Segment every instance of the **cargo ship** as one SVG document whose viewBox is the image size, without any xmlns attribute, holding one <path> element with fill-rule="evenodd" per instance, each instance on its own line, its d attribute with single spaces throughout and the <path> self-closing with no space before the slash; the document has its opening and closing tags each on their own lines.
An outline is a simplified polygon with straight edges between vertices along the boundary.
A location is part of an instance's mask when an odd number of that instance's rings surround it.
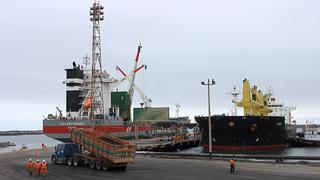
<svg viewBox="0 0 320 180">
<path fill-rule="evenodd" d="M 56 115 L 50 114 L 43 119 L 43 131 L 46 136 L 65 142 L 70 142 L 70 130 L 75 128 L 80 129 L 92 128 L 99 131 L 124 138 L 130 138 L 140 136 L 146 136 L 169 133 L 172 134 L 180 132 L 179 121 L 169 120 L 169 108 L 157 108 L 151 107 L 151 101 L 134 83 L 136 73 L 145 68 L 145 65 L 138 66 L 140 53 L 142 46 L 139 44 L 132 72 L 127 74 L 117 66 L 117 70 L 123 75 L 123 78 L 118 80 L 110 76 L 106 71 L 102 69 L 100 24 L 104 18 L 103 13 L 104 7 L 95 1 L 90 9 L 90 13 L 93 30 L 92 49 L 92 53 L 91 57 L 84 57 L 83 66 L 73 62 L 71 67 L 66 69 L 66 79 L 64 83 L 66 86 L 66 115 L 64 116 L 61 110 L 57 107 Z M 137 108 L 133 111 L 140 114 L 135 116 L 136 122 L 131 122 L 131 108 L 133 93 L 136 88 L 143 100 L 143 108 Z M 129 81 L 129 90 L 125 91 L 118 91 L 117 87 L 124 81 Z M 157 123 L 147 121 L 152 119 L 158 120 Z"/>
<path fill-rule="evenodd" d="M 265 94 L 255 86 L 251 88 L 248 80 L 246 78 L 243 82 L 242 100 L 238 102 L 237 97 L 240 93 L 236 89 L 231 93 L 234 97 L 233 102 L 235 106 L 233 116 L 223 115 L 219 115 L 211 116 L 212 151 L 242 151 L 265 150 L 277 149 L 286 147 L 286 140 L 288 136 L 288 132 L 286 129 L 286 124 L 290 124 L 292 121 L 291 111 L 295 109 L 295 107 L 277 103 L 275 98 L 271 90 L 266 94 Z M 209 146 L 208 116 L 196 116 L 195 119 L 199 126 L 202 133 L 202 144 L 204 152 L 208 152 Z M 242 107 L 244 112 L 244 116 L 237 116 L 236 111 L 236 107 Z"/>
</svg>

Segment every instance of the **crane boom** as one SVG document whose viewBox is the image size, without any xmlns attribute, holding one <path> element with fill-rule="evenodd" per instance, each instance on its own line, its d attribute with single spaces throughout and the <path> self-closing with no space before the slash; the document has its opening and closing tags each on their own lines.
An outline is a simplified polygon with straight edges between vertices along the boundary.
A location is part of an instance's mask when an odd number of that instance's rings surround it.
<svg viewBox="0 0 320 180">
<path fill-rule="evenodd" d="M 138 63 L 140 55 L 141 49 L 142 49 L 141 42 L 138 47 L 137 53 L 136 55 L 135 62 L 133 70 L 133 75 L 131 81 L 130 80 L 129 94 L 130 100 L 132 104 L 132 100 L 134 91 L 134 85 L 135 75 L 137 71 L 135 71 L 137 68 Z"/>
<path fill-rule="evenodd" d="M 59 114 L 59 118 L 64 116 L 62 114 L 62 109 L 61 111 L 58 107 L 55 108 L 58 110 Z"/>
<path fill-rule="evenodd" d="M 127 76 L 125 72 L 118 66 L 116 66 L 116 70 L 119 70 L 122 74 L 123 76 Z"/>
<path fill-rule="evenodd" d="M 143 68 L 147 67 L 145 65 L 141 65 L 139 68 L 137 68 L 132 72 L 136 73 L 137 72 Z"/>
<path fill-rule="evenodd" d="M 137 86 L 133 83 L 133 87 L 139 94 L 141 98 L 144 103 L 145 107 L 151 107 L 152 100 L 146 96 L 146 94 Z M 131 77 L 132 79 L 133 74 L 139 71 L 144 67 L 146 67 L 145 65 L 141 65 L 140 67 L 135 70 L 131 74 L 127 75 L 124 72 L 119 66 L 117 66 L 117 70 L 119 70 L 124 77 L 124 78 L 120 79 L 122 80 L 121 82 L 125 80 L 130 81 L 128 82 L 132 82 L 132 81 Z"/>
</svg>

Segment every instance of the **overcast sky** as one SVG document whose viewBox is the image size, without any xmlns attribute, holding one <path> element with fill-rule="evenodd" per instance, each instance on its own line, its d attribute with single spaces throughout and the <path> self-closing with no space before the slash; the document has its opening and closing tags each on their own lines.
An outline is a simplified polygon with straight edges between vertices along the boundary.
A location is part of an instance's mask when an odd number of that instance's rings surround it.
<svg viewBox="0 0 320 180">
<path fill-rule="evenodd" d="M 243 79 L 248 78 L 252 84 L 265 91 L 271 85 L 278 100 L 288 105 L 298 105 L 297 110 L 292 113 L 299 123 L 308 120 L 320 120 L 320 34 L 320 10 L 320 1 L 314 0 L 197 0 L 163 0 L 159 1 L 141 0 L 105 0 L 100 2 L 104 5 L 106 17 L 101 26 L 102 36 L 103 66 L 114 78 L 120 78 L 121 74 L 115 70 L 115 64 L 127 71 L 131 70 L 138 43 L 142 41 L 141 63 L 148 64 L 148 69 L 137 74 L 137 83 L 153 101 L 153 106 L 171 106 L 171 116 L 175 116 L 175 106 L 178 101 L 182 107 L 180 116 L 207 115 L 207 91 L 199 82 L 213 77 L 217 83 L 212 89 L 212 113 L 230 113 L 232 106 L 230 95 L 226 95 L 235 85 L 241 89 Z M 44 1 L 38 0 L 17 0 L 13 1 L 0 1 L 0 60 L 1 64 L 0 79 L 2 83 L 0 91 L 0 110 L 1 130 L 14 129 L 41 129 L 43 116 L 49 113 L 55 113 L 56 105 L 65 110 L 65 87 L 62 83 L 65 78 L 65 68 L 71 67 L 72 61 L 82 62 L 82 57 L 90 53 L 92 29 L 89 19 L 89 8 L 93 1 L 65 0 Z M 140 98 L 136 95 L 134 105 L 139 106 Z M 127 85 L 123 84 L 122 90 L 127 89 Z"/>
</svg>

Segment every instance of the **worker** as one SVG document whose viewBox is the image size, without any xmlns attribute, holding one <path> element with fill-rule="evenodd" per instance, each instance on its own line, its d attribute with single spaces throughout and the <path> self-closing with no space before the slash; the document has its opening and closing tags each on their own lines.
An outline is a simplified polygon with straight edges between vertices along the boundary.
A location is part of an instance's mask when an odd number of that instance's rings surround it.
<svg viewBox="0 0 320 180">
<path fill-rule="evenodd" d="M 46 149 L 46 146 L 43 142 L 41 146 L 43 151 L 44 150 Z"/>
<path fill-rule="evenodd" d="M 42 176 L 46 176 L 47 170 L 47 164 L 45 160 L 43 160 L 41 167 L 41 172 Z"/>
<path fill-rule="evenodd" d="M 229 163 L 230 163 L 230 173 L 233 174 L 235 170 L 235 162 L 233 158 L 232 158 Z"/>
<path fill-rule="evenodd" d="M 37 177 L 38 176 L 40 176 L 41 164 L 39 160 L 37 160 L 37 162 L 36 162 L 34 167 L 35 167 Z"/>
<path fill-rule="evenodd" d="M 32 159 L 29 159 L 28 163 L 27 164 L 27 168 L 29 172 L 29 175 L 32 176 L 34 166 L 34 162 L 33 164 Z"/>
</svg>

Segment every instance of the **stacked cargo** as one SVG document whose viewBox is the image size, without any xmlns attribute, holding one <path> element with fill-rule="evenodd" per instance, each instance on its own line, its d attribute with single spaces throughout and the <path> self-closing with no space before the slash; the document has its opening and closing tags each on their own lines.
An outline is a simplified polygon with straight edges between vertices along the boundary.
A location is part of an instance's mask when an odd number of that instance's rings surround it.
<svg viewBox="0 0 320 180">
<path fill-rule="evenodd" d="M 113 111 L 117 114 L 115 115 L 124 119 L 122 120 L 128 121 L 131 119 L 131 115 L 130 117 L 131 111 L 130 113 L 131 106 L 130 99 L 129 95 L 127 91 L 119 91 L 115 92 L 111 92 L 111 107 L 116 110 Z"/>
<path fill-rule="evenodd" d="M 126 168 L 128 163 L 133 163 L 134 161 L 136 146 L 128 142 L 112 136 L 103 133 L 95 130 L 89 129 L 77 130 L 79 129 L 72 129 L 71 132 L 71 140 L 77 144 L 81 146 L 86 150 L 90 152 L 90 155 L 85 157 L 85 161 L 91 161 L 90 166 L 93 164 L 92 166 L 99 164 L 102 166 L 115 167 L 121 167 Z"/>
<path fill-rule="evenodd" d="M 169 107 L 147 107 L 143 108 L 134 108 L 133 111 L 133 121 L 137 121 L 152 120 L 169 120 Z"/>
</svg>

